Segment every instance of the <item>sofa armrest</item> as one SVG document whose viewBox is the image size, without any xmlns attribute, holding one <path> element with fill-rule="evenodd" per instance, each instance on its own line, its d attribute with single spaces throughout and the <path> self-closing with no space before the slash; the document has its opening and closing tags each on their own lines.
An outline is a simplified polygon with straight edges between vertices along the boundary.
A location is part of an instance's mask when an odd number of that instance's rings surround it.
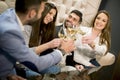
<svg viewBox="0 0 120 80">
<path fill-rule="evenodd" d="M 109 52 L 107 54 L 100 58 L 96 58 L 99 64 L 102 66 L 112 65 L 115 61 L 115 55 Z"/>
</svg>

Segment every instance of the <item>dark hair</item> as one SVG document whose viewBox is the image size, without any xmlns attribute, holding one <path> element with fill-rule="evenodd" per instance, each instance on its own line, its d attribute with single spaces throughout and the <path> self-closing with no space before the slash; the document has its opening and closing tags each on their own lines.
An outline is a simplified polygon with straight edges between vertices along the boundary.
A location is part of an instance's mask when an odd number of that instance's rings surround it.
<svg viewBox="0 0 120 80">
<path fill-rule="evenodd" d="M 57 11 L 58 13 L 56 6 L 54 4 L 50 3 L 46 3 L 44 11 L 43 11 L 41 19 L 36 23 L 32 24 L 32 33 L 30 37 L 29 47 L 30 46 L 31 47 L 40 45 L 39 44 L 41 38 L 41 44 L 45 43 L 53 39 L 54 37 L 55 28 L 55 24 L 57 16 Z M 48 14 L 51 9 L 55 9 L 56 11 L 56 15 L 54 17 L 53 21 L 47 24 L 44 23 L 44 19 L 47 14 Z"/>
<path fill-rule="evenodd" d="M 40 28 L 40 32 L 43 32 L 41 33 L 42 37 L 41 44 L 45 43 L 53 39 L 54 37 L 55 28 L 55 24 L 57 16 L 58 11 L 57 10 L 56 6 L 54 4 L 50 3 L 46 3 L 45 10 L 43 13 L 42 20 Z M 48 13 L 51 9 L 55 9 L 56 11 L 56 13 L 54 17 L 52 22 L 51 22 L 47 24 L 48 25 L 44 24 L 43 20 Z"/>
<path fill-rule="evenodd" d="M 30 8 L 33 8 L 37 10 L 37 12 L 41 3 L 42 2 L 46 2 L 48 0 L 16 0 L 15 5 L 15 11 L 21 13 L 26 14 Z"/>
<path fill-rule="evenodd" d="M 73 10 L 69 13 L 75 13 L 78 17 L 79 15 L 80 21 L 79 19 L 80 24 L 82 22 L 82 18 L 83 14 L 78 10 Z"/>
</svg>

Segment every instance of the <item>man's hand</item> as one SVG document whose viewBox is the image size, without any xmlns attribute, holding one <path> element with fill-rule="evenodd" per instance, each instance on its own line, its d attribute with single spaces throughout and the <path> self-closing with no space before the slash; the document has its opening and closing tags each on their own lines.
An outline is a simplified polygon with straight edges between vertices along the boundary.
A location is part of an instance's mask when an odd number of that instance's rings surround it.
<svg viewBox="0 0 120 80">
<path fill-rule="evenodd" d="M 65 51 L 65 53 L 69 53 L 75 50 L 75 48 L 74 41 L 70 39 L 64 39 L 61 44 L 60 49 Z"/>
<path fill-rule="evenodd" d="M 17 75 L 10 75 L 6 78 L 9 80 L 28 80 L 26 79 L 25 79 Z"/>
</svg>

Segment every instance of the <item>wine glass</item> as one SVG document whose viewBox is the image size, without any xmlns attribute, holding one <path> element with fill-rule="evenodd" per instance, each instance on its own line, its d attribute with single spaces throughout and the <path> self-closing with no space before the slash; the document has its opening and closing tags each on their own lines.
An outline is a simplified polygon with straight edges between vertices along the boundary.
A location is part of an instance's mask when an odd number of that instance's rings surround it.
<svg viewBox="0 0 120 80">
<path fill-rule="evenodd" d="M 75 40 L 76 40 L 76 36 L 75 36 L 77 32 L 74 25 L 73 26 L 69 26 L 67 29 L 67 37 L 72 39 Z"/>
<path fill-rule="evenodd" d="M 80 29 L 77 29 L 77 33 L 82 34 L 80 35 L 84 35 L 87 34 Z"/>
<path fill-rule="evenodd" d="M 61 27 L 58 33 L 58 37 L 64 39 L 66 38 L 65 34 L 63 32 L 63 28 Z"/>
</svg>

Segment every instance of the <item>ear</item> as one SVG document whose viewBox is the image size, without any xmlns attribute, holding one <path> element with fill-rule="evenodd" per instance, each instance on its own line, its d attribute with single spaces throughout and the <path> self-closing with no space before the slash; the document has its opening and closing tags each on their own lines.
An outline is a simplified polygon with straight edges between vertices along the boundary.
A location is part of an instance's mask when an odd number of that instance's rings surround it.
<svg viewBox="0 0 120 80">
<path fill-rule="evenodd" d="M 28 13 L 28 18 L 31 19 L 35 17 L 36 15 L 36 11 L 32 9 L 32 11 L 31 9 Z"/>
<path fill-rule="evenodd" d="M 80 26 L 81 22 L 80 22 L 76 24 L 76 26 Z"/>
</svg>

